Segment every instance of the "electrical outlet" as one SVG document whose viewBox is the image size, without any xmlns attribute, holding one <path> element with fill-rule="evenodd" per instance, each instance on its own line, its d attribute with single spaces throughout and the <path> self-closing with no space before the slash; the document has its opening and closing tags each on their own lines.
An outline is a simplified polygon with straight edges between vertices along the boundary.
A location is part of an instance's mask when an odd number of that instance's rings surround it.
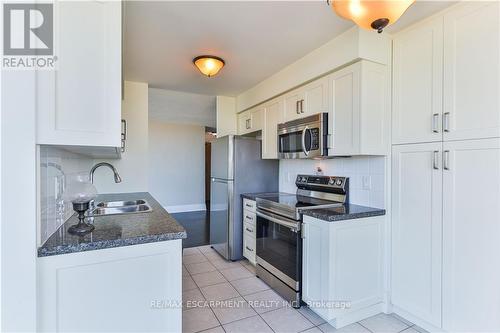
<svg viewBox="0 0 500 333">
<path fill-rule="evenodd" d="M 362 179 L 362 186 L 363 190 L 371 190 L 371 176 L 363 176 Z"/>
</svg>

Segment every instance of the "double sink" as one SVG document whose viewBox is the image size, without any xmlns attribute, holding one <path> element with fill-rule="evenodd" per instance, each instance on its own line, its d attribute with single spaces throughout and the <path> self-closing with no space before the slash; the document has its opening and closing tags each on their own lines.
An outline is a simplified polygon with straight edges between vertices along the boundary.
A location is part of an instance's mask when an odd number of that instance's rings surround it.
<svg viewBox="0 0 500 333">
<path fill-rule="evenodd" d="M 151 207 L 146 200 L 142 199 L 137 200 L 117 201 L 98 202 L 95 207 L 89 214 L 90 217 L 94 217 L 112 215 L 124 214 L 145 213 L 153 211 Z"/>
</svg>

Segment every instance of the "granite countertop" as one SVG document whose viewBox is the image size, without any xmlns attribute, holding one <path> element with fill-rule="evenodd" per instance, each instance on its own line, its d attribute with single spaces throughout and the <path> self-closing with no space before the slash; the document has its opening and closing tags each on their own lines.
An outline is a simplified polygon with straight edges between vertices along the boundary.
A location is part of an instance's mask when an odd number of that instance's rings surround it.
<svg viewBox="0 0 500 333">
<path fill-rule="evenodd" d="M 324 209 L 303 209 L 302 211 L 303 215 L 309 216 L 329 222 L 332 222 L 345 220 L 356 219 L 385 215 L 386 211 L 383 209 L 369 207 L 352 204 L 344 204 L 342 206 Z"/>
<path fill-rule="evenodd" d="M 38 250 L 38 257 L 80 252 L 117 247 L 187 238 L 186 230 L 147 192 L 140 192 L 136 193 L 108 194 L 99 195 L 95 202 L 145 199 L 152 208 L 151 212 L 94 217 L 94 231 L 84 236 L 77 236 L 67 233 L 67 228 L 79 221 L 75 214 L 59 228 Z"/>
<path fill-rule="evenodd" d="M 247 193 L 241 194 L 241 197 L 251 200 L 253 200 L 255 201 L 257 197 L 261 197 L 272 196 L 280 194 L 285 194 L 281 192 L 262 192 L 260 193 Z"/>
</svg>

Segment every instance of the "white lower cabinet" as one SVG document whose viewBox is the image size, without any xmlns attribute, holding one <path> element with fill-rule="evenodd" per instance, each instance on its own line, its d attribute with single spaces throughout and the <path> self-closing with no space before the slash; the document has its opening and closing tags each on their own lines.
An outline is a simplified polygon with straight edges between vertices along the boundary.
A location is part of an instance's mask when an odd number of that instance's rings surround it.
<svg viewBox="0 0 500 333">
<path fill-rule="evenodd" d="M 440 163 L 442 152 L 442 142 L 433 143 L 393 146 L 392 163 L 392 277 L 391 299 L 393 305 L 422 319 L 437 327 L 441 327 L 441 280 L 442 240 L 442 180 L 443 176 Z"/>
<path fill-rule="evenodd" d="M 500 139 L 468 140 L 467 141 L 445 142 L 443 146 L 447 170 L 443 170 L 443 328 L 450 332 L 500 332 Z"/>
<path fill-rule="evenodd" d="M 304 216 L 303 227 L 303 242 L 302 299 L 309 305 L 311 309 L 336 328 L 342 327 L 376 314 L 382 311 L 383 285 L 383 264 L 384 248 L 383 241 L 385 216 L 380 216 L 351 220 L 332 222 L 323 221 L 309 216 Z"/>
<path fill-rule="evenodd" d="M 403 315 L 410 314 L 413 321 L 422 326 L 435 327 L 450 332 L 500 332 L 500 139 L 482 139 L 436 143 L 393 146 L 392 177 L 392 288 L 391 300 L 396 313 Z"/>
<path fill-rule="evenodd" d="M 37 258 L 37 265 L 37 332 L 182 332 L 182 282 L 181 278 L 182 256 L 182 239 L 168 241 Z"/>
<path fill-rule="evenodd" d="M 243 202 L 243 256 L 246 258 L 254 265 L 256 264 L 256 215 L 255 211 L 256 207 L 256 203 L 254 200 L 244 199 Z"/>
</svg>

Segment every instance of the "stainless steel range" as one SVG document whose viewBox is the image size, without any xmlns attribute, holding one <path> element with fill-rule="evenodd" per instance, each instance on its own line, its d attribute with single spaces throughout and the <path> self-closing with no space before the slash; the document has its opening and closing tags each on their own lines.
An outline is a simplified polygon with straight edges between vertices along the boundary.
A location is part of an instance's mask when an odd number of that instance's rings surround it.
<svg viewBox="0 0 500 333">
<path fill-rule="evenodd" d="M 257 275 L 295 307 L 300 307 L 301 296 L 302 264 L 302 237 L 301 232 L 302 210 L 328 208 L 341 206 L 348 201 L 349 178 L 345 177 L 298 175 L 296 181 L 297 190 L 295 194 L 285 194 L 281 193 L 271 196 L 257 197 L 257 228 L 256 241 Z"/>
</svg>

